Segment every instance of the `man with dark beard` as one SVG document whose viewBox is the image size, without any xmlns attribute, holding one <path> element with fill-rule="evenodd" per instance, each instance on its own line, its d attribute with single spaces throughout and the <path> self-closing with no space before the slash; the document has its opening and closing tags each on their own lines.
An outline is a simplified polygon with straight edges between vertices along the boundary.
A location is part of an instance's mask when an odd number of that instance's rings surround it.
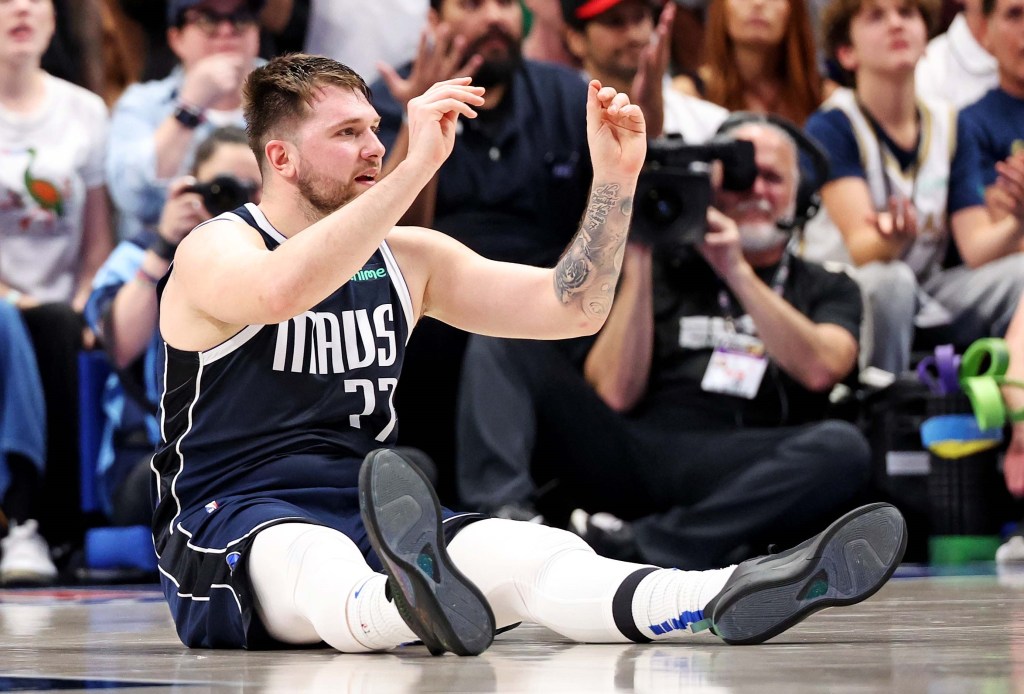
<svg viewBox="0 0 1024 694">
<path fill-rule="evenodd" d="M 390 154 L 385 171 L 404 158 L 406 135 L 402 117 L 407 103 L 436 81 L 460 75 L 472 75 L 475 83 L 488 89 L 477 119 L 460 121 L 453 152 L 402 221 L 406 224 L 427 225 L 452 236 L 487 258 L 544 266 L 553 264 L 572 236 L 585 205 L 591 173 L 585 130 L 585 82 L 571 69 L 521 58 L 522 10 L 517 0 L 481 0 L 472 4 L 452 0 L 431 0 L 429 23 L 416 60 L 396 71 L 380 64 L 384 79 L 373 85 L 374 104 L 382 118 L 380 137 Z M 449 471 L 454 452 L 454 400 L 467 335 L 432 321 L 424 321 L 411 341 L 397 404 L 403 417 L 402 442 L 423 449 L 434 457 L 442 473 L 438 489 L 443 500 L 455 493 Z"/>
</svg>

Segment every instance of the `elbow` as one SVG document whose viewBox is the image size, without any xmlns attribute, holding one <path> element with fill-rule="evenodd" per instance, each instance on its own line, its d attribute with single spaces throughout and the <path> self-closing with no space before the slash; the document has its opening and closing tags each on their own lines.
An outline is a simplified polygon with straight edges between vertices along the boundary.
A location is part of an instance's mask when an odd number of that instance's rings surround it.
<svg viewBox="0 0 1024 694">
<path fill-rule="evenodd" d="M 583 320 L 578 323 L 576 327 L 577 331 L 577 335 L 581 337 L 586 336 L 591 336 L 596 334 L 603 328 L 605 321 L 605 316 L 601 316 Z"/>
<path fill-rule="evenodd" d="M 116 369 L 121 370 L 128 369 L 139 355 L 130 350 L 126 350 L 119 345 L 115 343 L 110 352 L 110 357 Z"/>
<path fill-rule="evenodd" d="M 580 336 L 588 336 L 597 334 L 604 326 L 607 320 L 610 310 L 610 306 L 597 310 L 588 310 L 584 307 L 583 317 L 577 323 L 576 327 Z"/>
<path fill-rule="evenodd" d="M 965 244 L 958 244 L 958 250 L 963 261 L 966 266 L 971 269 L 977 269 L 984 265 L 992 259 Z"/>
<path fill-rule="evenodd" d="M 804 387 L 813 392 L 817 393 L 830 391 L 835 385 L 842 381 L 845 377 L 852 369 L 852 365 L 847 369 L 837 369 L 825 364 L 820 364 L 811 368 L 798 379 Z"/>
<path fill-rule="evenodd" d="M 637 394 L 629 392 L 622 391 L 598 393 L 604 403 L 613 411 L 620 414 L 625 414 L 632 410 L 638 402 L 639 398 Z"/>
<path fill-rule="evenodd" d="M 828 391 L 838 383 L 840 379 L 834 377 L 834 375 L 826 371 L 822 371 L 819 373 L 809 374 L 804 381 L 804 386 L 809 390 L 816 393 L 824 392 Z"/>
</svg>

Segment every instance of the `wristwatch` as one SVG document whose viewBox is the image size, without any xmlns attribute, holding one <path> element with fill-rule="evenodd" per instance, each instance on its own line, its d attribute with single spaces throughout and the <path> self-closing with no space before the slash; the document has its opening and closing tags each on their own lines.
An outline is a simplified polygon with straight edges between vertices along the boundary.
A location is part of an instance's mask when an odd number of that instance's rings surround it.
<svg viewBox="0 0 1024 694">
<path fill-rule="evenodd" d="M 196 108 L 184 103 L 179 102 L 176 107 L 173 116 L 181 125 L 189 129 L 194 129 L 198 126 L 205 120 L 203 114 L 202 110 Z"/>
</svg>

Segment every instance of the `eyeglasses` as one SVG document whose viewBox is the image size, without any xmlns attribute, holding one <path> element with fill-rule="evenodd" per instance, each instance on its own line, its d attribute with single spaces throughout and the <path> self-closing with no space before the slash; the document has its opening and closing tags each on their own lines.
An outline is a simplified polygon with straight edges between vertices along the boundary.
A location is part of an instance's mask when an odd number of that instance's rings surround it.
<svg viewBox="0 0 1024 694">
<path fill-rule="evenodd" d="M 185 11 L 182 16 L 181 26 L 193 25 L 209 36 L 213 36 L 222 22 L 228 22 L 234 31 L 239 32 L 255 27 L 257 23 L 257 16 L 245 6 L 230 13 L 220 13 L 207 8 L 191 8 Z"/>
</svg>

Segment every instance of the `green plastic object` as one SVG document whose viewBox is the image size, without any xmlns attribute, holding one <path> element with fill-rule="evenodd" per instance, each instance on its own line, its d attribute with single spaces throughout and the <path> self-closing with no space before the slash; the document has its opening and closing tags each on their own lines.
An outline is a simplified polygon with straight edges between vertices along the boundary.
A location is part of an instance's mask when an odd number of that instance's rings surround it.
<svg viewBox="0 0 1024 694">
<path fill-rule="evenodd" d="M 930 563 L 934 566 L 944 566 L 963 565 L 978 562 L 993 561 L 997 550 L 1001 543 L 999 535 L 947 535 L 945 536 L 934 536 L 929 539 L 929 555 Z"/>
</svg>

